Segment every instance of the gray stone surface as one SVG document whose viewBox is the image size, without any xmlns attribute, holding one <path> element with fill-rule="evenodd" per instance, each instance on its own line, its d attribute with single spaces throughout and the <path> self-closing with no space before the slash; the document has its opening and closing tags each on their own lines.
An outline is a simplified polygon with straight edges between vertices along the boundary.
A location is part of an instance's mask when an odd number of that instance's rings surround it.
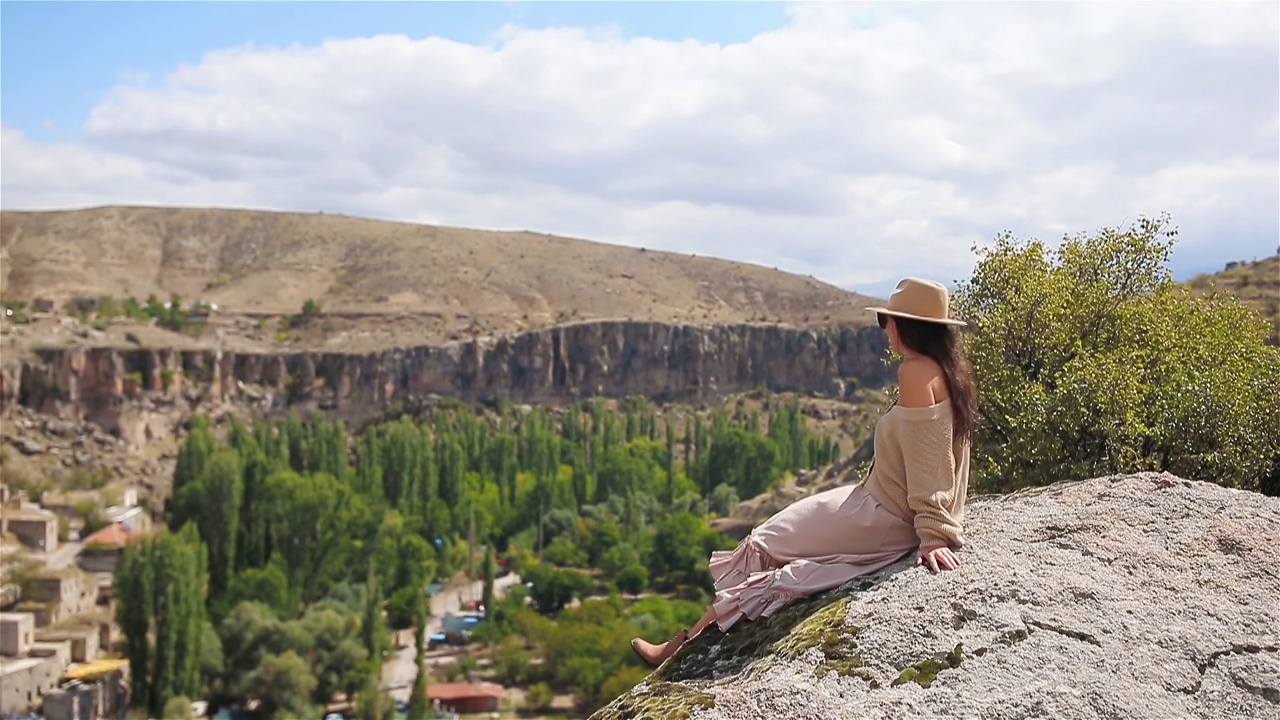
<svg viewBox="0 0 1280 720">
<path fill-rule="evenodd" d="M 1142 474 L 1060 484 L 1001 497 L 975 498 L 968 508 L 969 546 L 962 552 L 962 569 L 934 576 L 907 560 L 881 573 L 792 606 L 772 618 L 735 627 L 726 635 L 712 629 L 693 641 L 643 683 L 594 715 L 601 720 L 620 718 L 981 718 L 988 720 L 1035 718 L 1280 718 L 1280 499 L 1159 474 Z"/>
</svg>

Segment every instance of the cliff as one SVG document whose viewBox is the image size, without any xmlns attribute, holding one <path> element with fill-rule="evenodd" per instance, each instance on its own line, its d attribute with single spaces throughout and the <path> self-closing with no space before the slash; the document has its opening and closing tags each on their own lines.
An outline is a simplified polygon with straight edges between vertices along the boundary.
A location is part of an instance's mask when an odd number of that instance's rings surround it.
<svg viewBox="0 0 1280 720">
<path fill-rule="evenodd" d="M 455 397 L 466 401 L 548 403 L 584 397 L 640 395 L 663 400 L 705 400 L 758 387 L 842 397 L 853 383 L 877 386 L 886 380 L 884 333 L 877 328 L 798 329 L 775 325 L 696 326 L 643 322 L 594 322 L 560 326 L 513 336 L 356 354 L 324 352 L 267 353 L 127 347 L 72 347 L 37 349 L 27 359 L 6 364 L 0 374 L 0 413 L 17 403 L 40 412 L 94 422 L 113 432 L 125 433 L 123 417 L 130 400 L 147 394 L 149 402 L 197 405 L 243 403 L 265 411 L 320 408 L 346 419 L 363 419 L 399 403 L 409 406 L 431 396 Z"/>
<path fill-rule="evenodd" d="M 1280 519 L 1280 499 L 1159 474 L 1140 474 L 1061 484 L 1006 496 L 974 498 L 967 512 L 969 539 L 960 570 L 935 575 L 914 566 L 910 557 L 888 570 L 792 606 L 769 619 L 737 626 L 726 635 L 714 629 L 693 640 L 644 682 L 595 714 L 595 720 L 755 718 L 1099 718 L 1280 717 L 1280 576 L 1274 553 Z"/>
</svg>

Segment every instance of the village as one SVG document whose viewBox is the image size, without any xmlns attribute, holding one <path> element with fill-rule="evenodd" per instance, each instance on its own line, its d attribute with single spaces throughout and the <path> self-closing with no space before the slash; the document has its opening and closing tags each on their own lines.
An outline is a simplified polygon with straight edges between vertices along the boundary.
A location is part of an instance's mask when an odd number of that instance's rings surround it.
<svg viewBox="0 0 1280 720">
<path fill-rule="evenodd" d="M 115 717 L 127 706 L 127 663 L 108 651 L 119 640 L 115 622 L 112 584 L 114 571 L 130 538 L 151 531 L 151 520 L 132 489 L 124 492 L 118 502 L 100 509 L 106 525 L 80 538 L 75 530 L 66 531 L 70 537 L 60 538 L 70 518 L 77 516 L 84 503 L 102 502 L 102 495 L 95 491 L 44 492 L 39 499 L 28 498 L 26 493 L 0 484 L 0 560 L 3 564 L 3 581 L 0 585 L 0 718 L 19 717 L 38 709 L 50 720 Z"/>
<path fill-rule="evenodd" d="M 123 717 L 128 704 L 128 664 L 112 647 L 122 639 L 115 618 L 113 578 L 122 553 L 131 541 L 152 531 L 152 516 L 138 501 L 137 489 L 124 490 L 116 503 L 100 508 L 103 526 L 78 538 L 85 506 L 115 499 L 97 490 L 44 491 L 38 499 L 0 483 L 0 609 L 0 720 L 82 720 Z M 448 586 L 433 585 L 426 656 L 430 665 L 449 664 L 468 640 L 472 629 L 483 620 L 479 583 L 469 581 Z M 431 683 L 427 695 L 438 718 L 454 718 L 457 714 L 494 713 L 504 706 L 508 689 L 494 683 L 465 678 L 457 682 Z M 413 676 L 415 646 L 412 631 L 400 631 L 395 636 L 396 651 L 384 674 L 384 684 L 403 714 Z M 328 706 L 326 720 L 347 718 L 351 704 L 339 701 Z M 496 585 L 499 594 L 520 580 L 506 572 Z M 195 702 L 192 717 L 206 716 L 204 702 Z M 234 718 L 224 710 L 214 717 Z"/>
</svg>

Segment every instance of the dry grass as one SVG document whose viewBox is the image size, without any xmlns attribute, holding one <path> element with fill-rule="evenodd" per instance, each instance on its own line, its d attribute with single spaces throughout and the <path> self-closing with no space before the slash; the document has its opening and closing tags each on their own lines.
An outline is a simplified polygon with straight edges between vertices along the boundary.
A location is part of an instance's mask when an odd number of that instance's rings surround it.
<svg viewBox="0 0 1280 720">
<path fill-rule="evenodd" d="M 1253 262 L 1243 262 L 1235 266 L 1217 273 L 1201 275 L 1189 280 L 1187 285 L 1197 292 L 1208 293 L 1215 289 L 1219 292 L 1236 298 L 1253 308 L 1271 323 L 1273 329 L 1271 342 L 1280 346 L 1280 255 Z"/>
<path fill-rule="evenodd" d="M 77 296 L 145 297 L 153 292 L 163 300 L 175 292 L 188 301 L 204 299 L 241 318 L 295 314 L 307 299 L 317 300 L 325 311 L 321 319 L 288 334 L 315 339 L 340 333 L 356 335 L 372 328 L 395 330 L 377 344 L 442 341 L 456 336 L 491 335 L 590 319 L 628 319 L 691 323 L 779 322 L 799 326 L 869 323 L 871 317 L 862 309 L 869 300 L 812 278 L 743 263 L 563 238 L 538 233 L 485 231 L 378 221 L 343 216 L 214 209 L 110 207 L 67 211 L 0 213 L 0 251 L 3 255 L 2 289 L 7 297 L 64 300 Z M 265 329 L 275 336 L 275 320 Z"/>
</svg>

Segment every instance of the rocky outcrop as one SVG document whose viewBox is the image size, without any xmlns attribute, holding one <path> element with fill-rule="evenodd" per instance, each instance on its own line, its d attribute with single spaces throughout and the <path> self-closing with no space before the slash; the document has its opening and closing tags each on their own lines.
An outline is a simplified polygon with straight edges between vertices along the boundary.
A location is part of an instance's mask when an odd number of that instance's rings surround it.
<svg viewBox="0 0 1280 720">
<path fill-rule="evenodd" d="M 145 392 L 177 402 L 245 402 L 269 410 L 298 406 L 329 410 L 341 417 L 366 417 L 398 403 L 410 404 L 432 396 L 456 397 L 469 402 L 511 401 L 545 403 L 584 397 L 641 395 L 660 400 L 699 400 L 759 387 L 843 397 L 854 384 L 880 385 L 886 379 L 884 334 L 878 328 L 805 330 L 775 325 L 698 326 L 639 322 L 596 322 L 561 326 L 504 338 L 482 339 L 431 347 L 399 348 L 366 354 L 300 352 L 275 354 L 144 348 L 61 348 L 36 351 L 37 359 L 6 366 L 0 379 L 0 411 L 14 402 L 42 411 L 88 419 L 110 429 L 119 428 L 126 401 Z"/>
<path fill-rule="evenodd" d="M 595 714 L 596 720 L 752 718 L 1280 718 L 1280 574 L 1274 555 L 1280 521 L 1280 499 L 1159 474 L 1140 474 L 1060 484 L 1005 496 L 974 498 L 967 512 L 969 539 L 960 570 L 934 575 L 914 566 L 911 557 L 886 571 L 789 607 L 772 618 L 736 626 L 727 635 L 713 629 L 693 640 L 644 682 Z"/>
</svg>

